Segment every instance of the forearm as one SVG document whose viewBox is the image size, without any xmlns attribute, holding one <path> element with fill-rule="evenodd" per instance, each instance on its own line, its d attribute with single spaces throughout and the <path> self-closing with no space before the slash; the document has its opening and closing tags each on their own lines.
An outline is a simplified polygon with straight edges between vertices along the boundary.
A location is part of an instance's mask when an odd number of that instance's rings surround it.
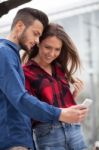
<svg viewBox="0 0 99 150">
<path fill-rule="evenodd" d="M 49 105 L 46 103 L 42 102 L 35 97 L 33 96 L 31 96 L 27 93 L 25 93 L 20 100 L 20 101 L 18 105 L 18 109 L 22 110 L 21 111 L 29 116 L 34 119 L 42 122 L 53 122 L 58 121 L 61 113 L 61 110 L 60 109 L 53 106 Z"/>
</svg>

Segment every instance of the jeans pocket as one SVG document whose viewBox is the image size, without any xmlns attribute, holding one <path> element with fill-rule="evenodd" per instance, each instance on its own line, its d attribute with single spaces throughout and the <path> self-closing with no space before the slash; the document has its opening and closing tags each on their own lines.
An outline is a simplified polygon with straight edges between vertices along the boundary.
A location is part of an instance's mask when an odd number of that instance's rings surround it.
<svg viewBox="0 0 99 150">
<path fill-rule="evenodd" d="M 87 149 L 86 143 L 84 137 L 84 136 L 81 125 L 79 124 L 72 126 L 71 137 L 70 146 L 72 150 L 83 150 Z"/>
<path fill-rule="evenodd" d="M 38 126 L 38 127 L 34 129 L 34 134 L 35 134 L 37 138 L 43 137 L 49 134 L 51 129 L 51 128 L 50 124 L 49 126 Z"/>
</svg>

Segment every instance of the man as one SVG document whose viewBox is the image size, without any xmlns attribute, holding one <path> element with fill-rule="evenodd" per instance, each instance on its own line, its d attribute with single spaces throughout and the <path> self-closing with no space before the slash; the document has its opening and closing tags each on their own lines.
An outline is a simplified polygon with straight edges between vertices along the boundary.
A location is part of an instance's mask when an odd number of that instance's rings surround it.
<svg viewBox="0 0 99 150">
<path fill-rule="evenodd" d="M 39 42 L 39 38 L 41 35 L 44 29 L 48 23 L 48 19 L 46 15 L 42 12 L 38 10 L 30 8 L 25 8 L 20 10 L 19 10 L 14 19 L 11 27 L 11 31 L 7 38 L 8 39 L 0 39 L 0 94 L 0 150 L 26 150 L 30 149 L 34 150 L 32 137 L 31 122 L 30 118 L 41 121 L 46 122 L 53 122 L 58 120 L 63 121 L 69 123 L 78 122 L 82 121 L 85 117 L 87 112 L 87 109 L 81 109 L 82 107 L 81 105 L 75 106 L 65 109 L 59 109 L 45 103 L 41 102 L 35 97 L 32 96 L 28 94 L 24 87 L 24 75 L 21 66 L 20 62 L 19 49 L 23 49 L 28 52 L 32 49 L 33 46 Z"/>
</svg>

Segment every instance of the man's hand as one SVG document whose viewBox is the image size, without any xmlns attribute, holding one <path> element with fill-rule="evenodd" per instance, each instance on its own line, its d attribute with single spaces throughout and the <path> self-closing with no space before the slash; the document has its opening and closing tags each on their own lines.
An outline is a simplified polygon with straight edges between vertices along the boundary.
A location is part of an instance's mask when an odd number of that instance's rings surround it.
<svg viewBox="0 0 99 150">
<path fill-rule="evenodd" d="M 85 118 L 87 114 L 88 110 L 88 108 L 83 107 L 81 104 L 79 105 L 72 106 L 68 108 L 64 108 L 60 109 L 62 110 L 60 115 L 59 120 L 60 121 L 67 123 L 78 123 L 82 122 Z"/>
</svg>

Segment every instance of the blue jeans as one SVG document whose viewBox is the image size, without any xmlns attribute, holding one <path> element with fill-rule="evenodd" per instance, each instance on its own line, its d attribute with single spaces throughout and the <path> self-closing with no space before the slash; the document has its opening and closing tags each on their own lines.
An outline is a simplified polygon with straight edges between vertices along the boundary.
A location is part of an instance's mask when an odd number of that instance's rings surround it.
<svg viewBox="0 0 99 150">
<path fill-rule="evenodd" d="M 87 148 L 84 140 L 82 131 L 81 126 L 80 124 L 68 124 L 59 122 L 54 124 L 43 123 L 36 126 L 34 130 L 35 143 L 36 143 L 37 150 L 86 150 Z"/>
</svg>

